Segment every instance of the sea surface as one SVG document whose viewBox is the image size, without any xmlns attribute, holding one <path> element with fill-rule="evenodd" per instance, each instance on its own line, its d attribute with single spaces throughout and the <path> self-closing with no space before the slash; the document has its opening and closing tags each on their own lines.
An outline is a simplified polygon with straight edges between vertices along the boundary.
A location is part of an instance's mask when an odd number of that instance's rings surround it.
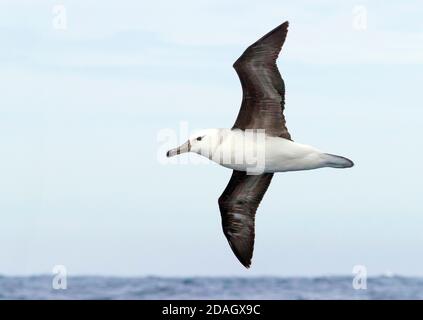
<svg viewBox="0 0 423 320">
<path fill-rule="evenodd" d="M 296 278 L 262 277 L 247 278 L 225 277 L 208 277 L 174 278 L 150 277 L 129 278 L 113 277 L 68 277 L 66 283 L 67 288 L 59 290 L 52 288 L 52 276 L 13 277 L 0 277 L 0 299 L 423 299 L 423 278 L 401 277 L 397 276 L 367 278 L 366 290 L 357 290 L 353 288 L 352 277 L 320 277 L 310 278 L 300 277 Z"/>
</svg>

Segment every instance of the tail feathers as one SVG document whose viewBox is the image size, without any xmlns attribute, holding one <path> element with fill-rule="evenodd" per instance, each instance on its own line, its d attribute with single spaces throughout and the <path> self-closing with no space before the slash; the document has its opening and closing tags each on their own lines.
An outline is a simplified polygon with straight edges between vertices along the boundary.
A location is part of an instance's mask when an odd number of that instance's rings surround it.
<svg viewBox="0 0 423 320">
<path fill-rule="evenodd" d="M 325 153 L 327 165 L 328 167 L 339 168 L 349 168 L 354 166 L 354 162 L 349 159 L 341 156 L 330 154 Z"/>
</svg>

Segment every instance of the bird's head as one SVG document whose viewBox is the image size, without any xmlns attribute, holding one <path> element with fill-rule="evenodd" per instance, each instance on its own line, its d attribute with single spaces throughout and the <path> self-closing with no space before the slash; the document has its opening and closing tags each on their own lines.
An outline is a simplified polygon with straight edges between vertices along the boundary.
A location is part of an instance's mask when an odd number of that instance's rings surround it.
<svg viewBox="0 0 423 320">
<path fill-rule="evenodd" d="M 192 152 L 206 156 L 210 155 L 214 149 L 219 143 L 220 139 L 219 140 L 220 134 L 219 136 L 220 129 L 206 129 L 197 132 L 188 139 L 185 143 L 178 147 L 170 150 L 167 153 L 167 157 L 171 157 L 179 154 L 188 152 Z"/>
</svg>

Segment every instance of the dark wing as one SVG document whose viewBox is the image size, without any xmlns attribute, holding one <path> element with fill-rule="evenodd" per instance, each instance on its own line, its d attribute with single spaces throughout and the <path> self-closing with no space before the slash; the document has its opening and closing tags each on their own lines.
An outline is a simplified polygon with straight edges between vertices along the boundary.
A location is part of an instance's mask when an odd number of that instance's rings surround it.
<svg viewBox="0 0 423 320">
<path fill-rule="evenodd" d="M 267 135 L 282 137 L 288 139 L 292 139 L 286 127 L 286 121 L 283 113 L 284 109 L 284 104 L 285 86 L 276 64 L 276 60 L 278 56 L 286 37 L 288 29 L 288 22 L 285 22 L 264 36 L 246 49 L 239 59 L 233 65 L 239 77 L 243 91 L 243 97 L 240 111 L 233 128 L 244 129 L 264 129 Z"/>
<path fill-rule="evenodd" d="M 249 175 L 245 172 L 234 170 L 230 180 L 226 188 L 218 201 L 222 219 L 222 225 L 224 233 L 234 253 L 241 263 L 247 268 L 250 266 L 253 253 L 255 232 L 254 233 L 255 217 L 256 211 L 271 181 L 274 173 L 266 173 L 259 175 Z"/>
</svg>

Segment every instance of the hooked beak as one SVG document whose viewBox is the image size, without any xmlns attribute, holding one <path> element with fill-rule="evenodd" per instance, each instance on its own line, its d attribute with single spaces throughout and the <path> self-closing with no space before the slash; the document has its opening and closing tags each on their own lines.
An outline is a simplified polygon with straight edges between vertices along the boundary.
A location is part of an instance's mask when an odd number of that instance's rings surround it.
<svg viewBox="0 0 423 320">
<path fill-rule="evenodd" d="M 167 152 L 167 157 L 171 157 L 179 154 L 189 152 L 191 149 L 191 144 L 189 140 L 180 146 L 176 148 L 172 149 Z"/>
</svg>

